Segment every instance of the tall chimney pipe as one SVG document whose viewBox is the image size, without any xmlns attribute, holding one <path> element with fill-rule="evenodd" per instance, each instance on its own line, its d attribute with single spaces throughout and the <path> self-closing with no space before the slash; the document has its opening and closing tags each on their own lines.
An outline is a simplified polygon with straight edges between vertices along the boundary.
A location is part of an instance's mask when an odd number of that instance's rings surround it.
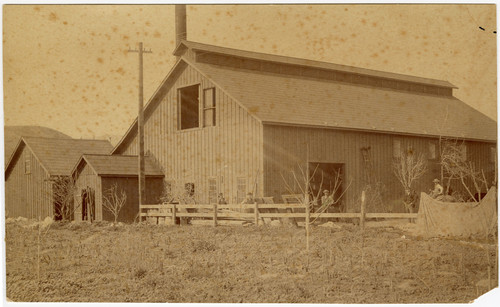
<svg viewBox="0 0 500 307">
<path fill-rule="evenodd" d="M 187 31 L 186 10 L 186 5 L 184 4 L 178 4 L 176 5 L 175 6 L 175 20 L 176 42 L 176 47 L 180 44 L 181 40 L 186 40 L 187 38 Z"/>
</svg>

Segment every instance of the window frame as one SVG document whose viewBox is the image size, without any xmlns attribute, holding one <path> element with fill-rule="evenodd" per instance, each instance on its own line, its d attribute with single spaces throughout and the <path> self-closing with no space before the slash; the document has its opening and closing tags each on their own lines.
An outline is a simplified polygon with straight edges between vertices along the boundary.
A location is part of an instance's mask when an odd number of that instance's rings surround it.
<svg viewBox="0 0 500 307">
<path fill-rule="evenodd" d="M 209 204 L 212 204 L 217 203 L 218 193 L 218 187 L 217 178 L 215 177 L 209 177 L 207 180 L 207 190 L 208 200 Z M 215 187 L 214 191 L 210 188 Z M 212 192 L 212 197 L 211 195 Z"/>
<path fill-rule="evenodd" d="M 201 110 L 201 100 L 200 96 L 201 88 L 201 84 L 199 83 L 195 83 L 193 84 L 189 84 L 181 86 L 177 88 L 177 131 L 181 132 L 184 131 L 189 131 L 199 129 L 202 127 L 202 122 L 200 117 L 202 112 L 200 112 Z M 193 87 L 197 86 L 198 94 L 198 99 L 197 97 L 198 105 L 198 125 L 194 127 L 182 129 L 182 93 L 181 95 L 182 90 L 188 88 Z"/>
<path fill-rule="evenodd" d="M 392 154 L 393 158 L 400 158 L 401 156 L 401 147 L 402 143 L 400 139 L 393 139 L 392 146 Z M 396 147 L 398 147 L 399 150 L 397 151 L 396 152 Z M 397 146 L 396 145 L 397 143 Z"/>
<path fill-rule="evenodd" d="M 185 182 L 184 185 L 184 191 L 186 192 L 186 196 L 194 198 L 195 197 L 196 189 L 196 185 L 194 181 L 190 182 Z M 188 186 L 192 187 L 189 190 L 189 194 L 188 191 Z"/>
<path fill-rule="evenodd" d="M 216 100 L 216 91 L 215 87 L 211 87 L 209 88 L 204 88 L 202 92 L 203 92 L 203 96 L 202 115 L 202 119 L 203 123 L 202 124 L 203 128 L 210 127 L 214 127 L 217 125 L 217 121 L 216 108 L 217 107 Z M 214 111 L 213 112 L 212 124 L 211 125 L 207 125 L 205 113 L 210 110 Z M 208 92 L 211 91 L 212 93 L 211 101 L 212 105 L 211 106 L 207 106 L 206 92 L 207 93 Z"/>
<path fill-rule="evenodd" d="M 460 159 L 461 157 L 461 162 L 463 162 L 467 161 L 467 157 L 468 151 L 467 144 L 463 143 L 459 145 L 460 149 L 461 156 Z"/>
<path fill-rule="evenodd" d="M 243 176 L 241 176 L 236 178 L 236 203 L 238 203 L 238 204 L 244 201 L 248 192 L 248 178 Z M 240 185 L 240 180 L 242 180 L 244 181 L 244 191 L 241 193 L 243 194 L 240 198 L 240 187 L 243 186 L 241 183 Z"/>
<path fill-rule="evenodd" d="M 28 175 L 31 174 L 31 156 L 27 152 L 24 156 L 24 174 Z"/>
<path fill-rule="evenodd" d="M 492 163 L 496 163 L 497 157 L 497 150 L 495 146 L 490 146 L 489 162 Z"/>
<path fill-rule="evenodd" d="M 437 160 L 438 158 L 438 146 L 437 142 L 433 141 L 429 141 L 428 146 L 428 160 Z M 434 147 L 434 155 L 432 155 L 431 146 Z"/>
</svg>

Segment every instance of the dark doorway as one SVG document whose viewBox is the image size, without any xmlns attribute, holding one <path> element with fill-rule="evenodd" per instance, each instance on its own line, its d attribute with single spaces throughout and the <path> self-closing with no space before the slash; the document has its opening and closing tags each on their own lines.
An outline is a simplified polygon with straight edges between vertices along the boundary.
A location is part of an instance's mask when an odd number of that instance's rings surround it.
<svg viewBox="0 0 500 307">
<path fill-rule="evenodd" d="M 95 219 L 95 193 L 93 189 L 89 187 L 86 188 L 81 191 L 82 203 L 82 221 L 94 221 Z"/>
<path fill-rule="evenodd" d="M 327 163 L 309 162 L 309 176 L 311 179 L 310 189 L 315 198 L 319 194 L 318 206 L 321 206 L 321 200 L 324 190 L 328 190 L 330 194 L 332 194 L 334 200 L 340 199 L 340 200 L 336 205 L 329 208 L 328 212 L 342 212 L 343 208 L 343 200 L 341 199 L 344 188 L 345 168 L 343 163 Z"/>
</svg>

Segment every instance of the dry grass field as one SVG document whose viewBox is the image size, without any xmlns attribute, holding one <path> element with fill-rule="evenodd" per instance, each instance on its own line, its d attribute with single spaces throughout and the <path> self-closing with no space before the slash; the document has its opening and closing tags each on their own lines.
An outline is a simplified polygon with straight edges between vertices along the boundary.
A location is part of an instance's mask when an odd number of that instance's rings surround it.
<svg viewBox="0 0 500 307">
<path fill-rule="evenodd" d="M 432 303 L 469 302 L 477 297 L 476 282 L 488 277 L 488 262 L 493 283 L 497 285 L 496 254 L 493 242 L 480 242 L 489 247 L 489 254 L 476 243 L 445 239 L 424 239 L 406 234 L 394 227 L 369 227 L 362 234 L 357 226 L 343 223 L 341 229 L 314 227 L 311 234 L 311 248 L 308 257 L 305 251 L 305 232 L 303 228 L 274 227 L 228 227 L 147 225 L 143 224 L 112 226 L 106 223 L 94 223 L 52 224 L 47 231 L 39 232 L 37 227 L 29 227 L 27 222 L 6 223 L 6 265 L 7 297 L 12 301 L 95 302 L 156 302 L 335 303 Z"/>
</svg>

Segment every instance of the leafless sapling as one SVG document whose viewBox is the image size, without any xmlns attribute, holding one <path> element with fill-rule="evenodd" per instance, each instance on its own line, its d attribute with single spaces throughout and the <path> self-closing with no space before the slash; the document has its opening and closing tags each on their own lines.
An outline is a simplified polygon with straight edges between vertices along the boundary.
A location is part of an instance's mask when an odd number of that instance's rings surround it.
<svg viewBox="0 0 500 307">
<path fill-rule="evenodd" d="M 103 200 L 102 204 L 103 208 L 110 212 L 114 218 L 114 223 L 117 223 L 118 217 L 121 210 L 126 202 L 127 196 L 124 190 L 118 188 L 118 186 L 115 182 L 115 184 L 111 186 L 108 190 L 106 190 L 103 196 Z"/>
<path fill-rule="evenodd" d="M 427 172 L 427 164 L 426 159 L 423 154 L 416 154 L 413 149 L 407 149 L 400 152 L 399 156 L 393 159 L 392 167 L 394 174 L 403 187 L 405 193 L 405 197 L 403 203 L 407 211 L 412 213 L 416 200 L 415 193 L 412 188 L 413 183 Z"/>
</svg>

